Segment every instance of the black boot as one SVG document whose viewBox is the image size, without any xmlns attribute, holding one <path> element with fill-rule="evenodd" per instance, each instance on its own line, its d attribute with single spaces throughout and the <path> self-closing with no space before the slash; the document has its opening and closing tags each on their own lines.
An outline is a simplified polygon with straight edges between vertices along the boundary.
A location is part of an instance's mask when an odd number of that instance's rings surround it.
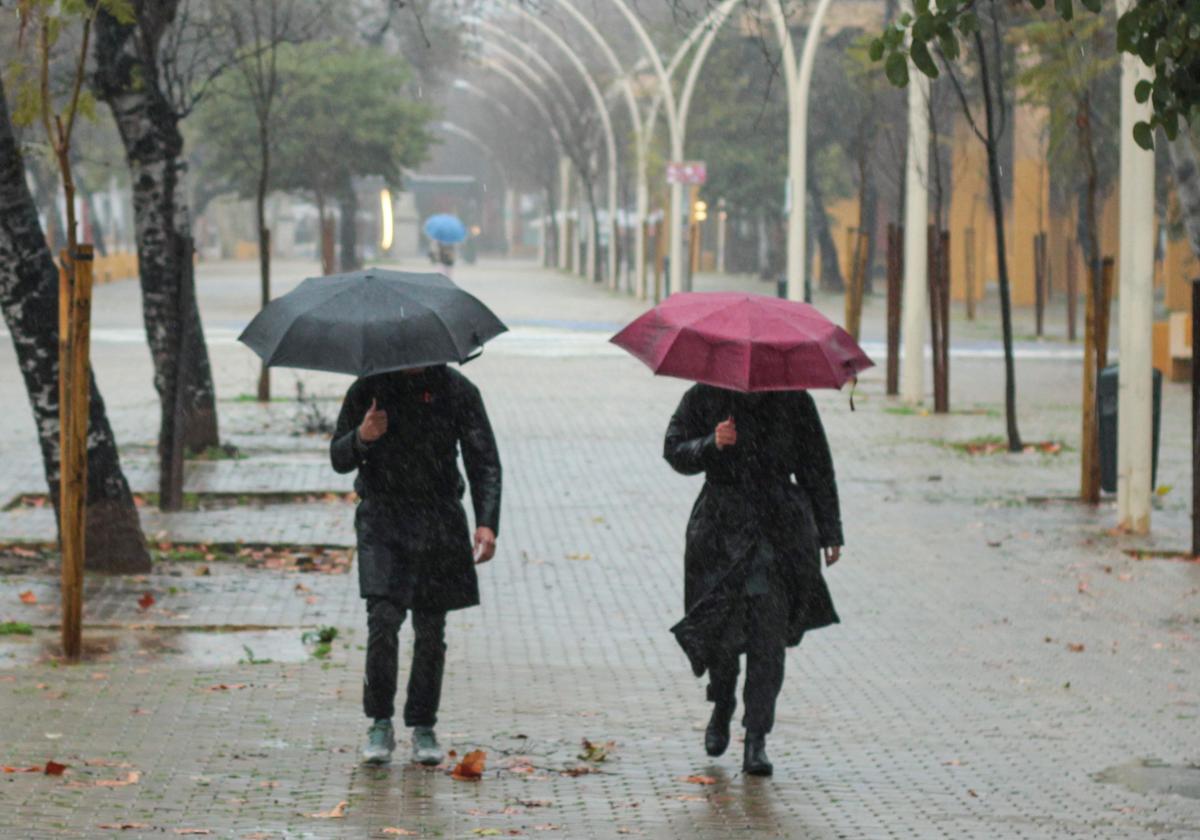
<svg viewBox="0 0 1200 840">
<path fill-rule="evenodd" d="M 765 747 L 765 734 L 746 732 L 743 769 L 746 774 L 757 776 L 771 776 L 773 772 L 773 767 L 767 755 Z"/>
<path fill-rule="evenodd" d="M 730 742 L 730 724 L 736 707 L 732 704 L 715 703 L 705 734 L 705 748 L 708 755 L 714 757 L 724 754 Z"/>
</svg>

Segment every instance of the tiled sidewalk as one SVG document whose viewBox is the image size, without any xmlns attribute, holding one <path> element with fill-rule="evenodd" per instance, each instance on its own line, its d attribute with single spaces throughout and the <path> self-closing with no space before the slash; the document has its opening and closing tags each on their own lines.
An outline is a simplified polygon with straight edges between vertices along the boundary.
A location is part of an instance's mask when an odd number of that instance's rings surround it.
<svg viewBox="0 0 1200 840">
<path fill-rule="evenodd" d="M 1176 767 L 1200 761 L 1195 729 L 1200 709 L 1200 565 L 1134 560 L 1106 533 L 1113 513 L 1026 499 L 1069 492 L 1077 467 L 1074 454 L 966 457 L 938 444 L 996 432 L 1000 421 L 985 414 L 932 418 L 890 413 L 875 378 L 864 381 L 854 415 L 842 396 L 819 396 L 837 460 L 849 543 L 845 559 L 827 575 L 844 624 L 814 634 L 792 653 L 771 752 L 778 772 L 770 781 L 745 778 L 736 754 L 712 761 L 702 752 L 703 691 L 666 630 L 680 610 L 683 527 L 698 484 L 671 473 L 660 458 L 661 433 L 683 383 L 654 379 L 620 356 L 498 356 L 474 362 L 467 372 L 483 389 L 505 462 L 505 503 L 498 559 L 480 570 L 484 605 L 450 617 L 447 680 L 439 731 L 448 748 L 489 752 L 484 780 L 466 783 L 400 762 L 385 770 L 360 767 L 355 755 L 366 726 L 358 707 L 364 620 L 353 577 L 216 566 L 203 578 L 186 564 L 140 579 L 89 581 L 89 640 L 105 653 L 79 667 L 54 667 L 52 629 L 0 643 L 0 763 L 23 767 L 53 759 L 71 765 L 64 778 L 20 773 L 1 775 L 0 837 L 171 837 L 180 829 L 204 829 L 221 838 L 388 838 L 399 828 L 426 837 L 665 838 L 789 837 L 1100 838 L 1200 837 L 1200 800 L 1097 781 L 1105 771 L 1153 758 Z M 352 541 L 349 504 L 314 503 L 146 517 L 173 540 Z M 192 472 L 208 492 L 263 487 L 339 488 L 317 440 L 280 455 L 282 437 L 254 436 L 278 409 L 235 404 L 227 426 L 252 457 Z M 1073 368 L 1045 362 L 1025 370 L 1024 424 L 1031 439 L 1074 439 Z M 1164 430 L 1164 481 L 1177 483 L 1157 517 L 1160 545 L 1177 545 L 1186 524 L 1182 475 L 1187 420 L 1173 411 Z M 56 585 L 49 575 L 0 575 L 0 617 L 53 625 Z M 956 401 L 965 407 L 995 399 L 997 366 L 983 361 L 958 367 Z M 341 631 L 328 662 L 312 658 L 299 635 L 324 624 Z M 583 739 L 615 745 L 594 772 L 571 776 Z M 528 292 L 521 279 L 500 271 L 488 293 L 511 300 Z M 130 449 L 130 474 L 152 478 L 150 460 Z M 536 278 L 546 308 L 555 307 L 550 278 Z M 0 537 L 13 537 L 12 513 L 0 519 Z M 249 390 L 249 381 L 229 380 L 230 394 Z M 22 591 L 35 592 L 39 605 L 21 604 Z M 343 803 L 344 817 L 317 817 Z"/>
</svg>

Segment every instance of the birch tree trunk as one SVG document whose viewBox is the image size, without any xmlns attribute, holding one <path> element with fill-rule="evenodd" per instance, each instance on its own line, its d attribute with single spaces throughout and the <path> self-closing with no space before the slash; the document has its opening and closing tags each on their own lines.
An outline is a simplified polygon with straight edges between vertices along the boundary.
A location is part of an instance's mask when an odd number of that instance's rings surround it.
<svg viewBox="0 0 1200 840">
<path fill-rule="evenodd" d="M 352 184 L 346 187 L 339 195 L 340 225 L 339 231 L 340 239 L 340 270 L 344 272 L 359 270 L 360 266 L 358 253 L 358 231 L 357 227 L 358 201 L 357 195 Z"/>
<path fill-rule="evenodd" d="M 0 81 L 0 304 L 32 406 L 49 494 L 57 512 L 59 473 L 58 334 L 58 275 L 38 219 L 36 207 L 27 186 L 24 165 L 11 126 L 3 87 Z M 144 573 L 152 568 L 139 520 L 120 462 L 115 440 L 106 416 L 104 403 L 93 379 L 90 383 L 86 544 L 88 568 L 103 573 Z"/>
<path fill-rule="evenodd" d="M 184 179 L 183 140 L 178 128 L 178 115 L 159 85 L 155 54 L 160 37 L 172 18 L 178 0 L 144 1 L 138 3 L 138 24 L 123 25 L 102 10 L 97 17 L 95 53 L 97 68 L 93 84 L 99 97 L 110 106 L 122 139 L 130 168 L 144 320 L 155 373 L 154 381 L 160 400 L 163 430 L 171 429 L 171 415 L 175 410 L 174 388 L 178 334 L 192 336 L 187 355 L 190 361 L 181 384 L 184 394 L 181 435 L 185 449 L 196 450 L 219 444 L 211 366 L 195 300 L 180 314 L 177 301 L 194 251 Z"/>
</svg>

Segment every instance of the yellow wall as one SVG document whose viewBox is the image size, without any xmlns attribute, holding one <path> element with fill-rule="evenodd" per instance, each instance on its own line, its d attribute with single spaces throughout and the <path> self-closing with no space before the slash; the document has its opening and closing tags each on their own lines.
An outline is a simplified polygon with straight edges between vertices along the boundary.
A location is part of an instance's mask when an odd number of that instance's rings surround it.
<svg viewBox="0 0 1200 840">
<path fill-rule="evenodd" d="M 94 259 L 93 275 L 95 283 L 100 284 L 138 277 L 138 262 L 136 253 L 118 252 L 103 256 L 97 255 Z"/>
</svg>

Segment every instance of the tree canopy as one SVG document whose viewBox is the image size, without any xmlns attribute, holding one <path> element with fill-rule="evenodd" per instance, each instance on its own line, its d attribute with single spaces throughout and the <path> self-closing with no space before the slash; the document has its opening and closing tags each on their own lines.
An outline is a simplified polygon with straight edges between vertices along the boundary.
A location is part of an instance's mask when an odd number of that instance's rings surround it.
<svg viewBox="0 0 1200 840">
<path fill-rule="evenodd" d="M 423 162 L 433 141 L 429 125 L 435 114 L 431 106 L 411 100 L 406 94 L 411 72 L 403 60 L 379 48 L 325 42 L 281 46 L 279 58 L 280 101 L 273 121 L 271 190 L 303 192 L 323 199 L 348 188 L 354 177 L 378 176 L 398 186 L 404 169 Z M 200 132 L 195 141 L 204 147 L 199 177 L 218 181 L 222 188 L 247 196 L 253 194 L 257 172 L 257 126 L 252 112 L 236 87 L 221 80 L 199 110 Z"/>
</svg>

